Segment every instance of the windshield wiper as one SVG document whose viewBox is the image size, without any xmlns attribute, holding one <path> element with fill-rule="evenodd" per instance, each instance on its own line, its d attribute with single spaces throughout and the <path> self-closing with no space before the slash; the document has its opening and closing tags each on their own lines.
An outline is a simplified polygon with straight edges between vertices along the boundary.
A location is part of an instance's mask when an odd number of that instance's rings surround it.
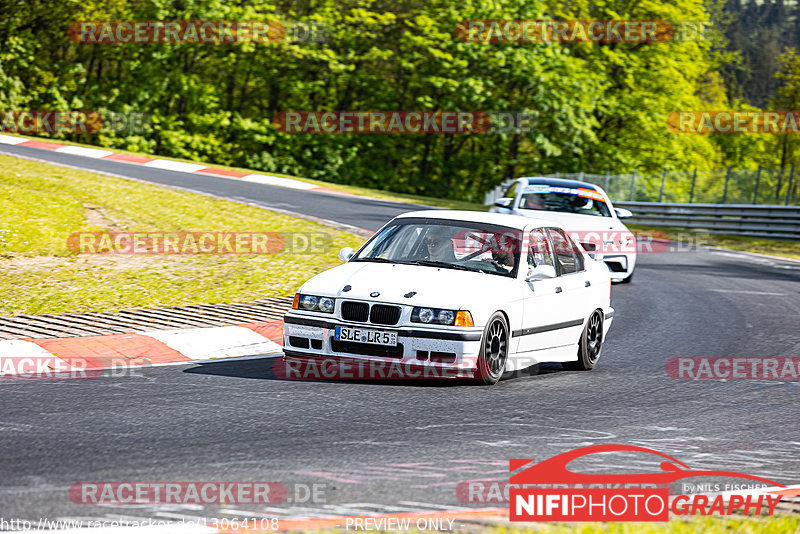
<svg viewBox="0 0 800 534">
<path fill-rule="evenodd" d="M 376 257 L 363 257 L 352 260 L 354 262 L 374 262 L 396 264 L 408 264 L 408 262 L 401 261 L 397 260 L 392 260 L 384 258 Z"/>
<path fill-rule="evenodd" d="M 475 272 L 475 270 L 459 265 L 440 261 L 424 260 L 419 260 L 411 262 L 413 264 L 426 266 L 447 268 L 466 271 Z"/>
</svg>

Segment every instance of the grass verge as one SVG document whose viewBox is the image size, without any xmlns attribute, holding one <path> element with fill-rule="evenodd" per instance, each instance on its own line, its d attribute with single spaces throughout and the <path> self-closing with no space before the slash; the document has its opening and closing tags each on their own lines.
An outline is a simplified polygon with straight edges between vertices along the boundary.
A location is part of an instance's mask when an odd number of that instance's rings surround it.
<svg viewBox="0 0 800 534">
<path fill-rule="evenodd" d="M 0 156 L 0 271 L 0 315 L 112 311 L 134 307 L 240 302 L 273 296 L 290 295 L 309 277 L 339 263 L 336 254 L 342 246 L 360 246 L 364 239 L 326 226 L 234 202 L 113 177 L 11 157 Z M 92 231 L 125 232 L 179 232 L 190 231 L 307 233 L 328 234 L 330 244 L 322 253 L 224 254 L 136 254 L 76 254 L 67 247 L 67 240 L 71 233 Z"/>
<path fill-rule="evenodd" d="M 712 234 L 700 232 L 691 232 L 685 229 L 660 227 L 632 224 L 626 224 L 633 232 L 645 232 L 653 236 L 672 240 L 757 253 L 794 259 L 800 259 L 800 241 L 788 241 L 756 238 L 730 235 Z"/>
</svg>

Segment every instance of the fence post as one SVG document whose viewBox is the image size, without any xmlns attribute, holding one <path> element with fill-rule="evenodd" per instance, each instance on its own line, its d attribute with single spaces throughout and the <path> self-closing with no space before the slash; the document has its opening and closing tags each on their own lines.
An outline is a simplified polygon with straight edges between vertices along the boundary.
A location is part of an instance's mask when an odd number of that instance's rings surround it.
<svg viewBox="0 0 800 534">
<path fill-rule="evenodd" d="M 759 165 L 757 171 L 756 180 L 754 189 L 753 204 L 757 204 L 758 198 L 758 192 L 760 180 L 761 169 L 761 165 Z"/>
<path fill-rule="evenodd" d="M 584 181 L 584 171 L 580 171 L 578 180 L 580 181 Z"/>
<path fill-rule="evenodd" d="M 727 165 L 724 187 L 723 195 L 721 203 L 724 204 L 726 203 L 727 194 L 729 181 L 731 172 L 731 167 Z"/>
<path fill-rule="evenodd" d="M 790 198 L 793 182 L 794 169 L 794 165 L 792 164 L 790 169 L 790 173 L 789 180 L 787 185 L 787 189 L 785 201 L 785 205 L 788 206 L 789 204 Z"/>
<path fill-rule="evenodd" d="M 629 200 L 629 201 L 633 201 L 635 189 L 635 185 L 637 174 L 637 172 L 635 168 L 633 171 L 631 183 L 630 187 Z"/>
<path fill-rule="evenodd" d="M 607 170 L 605 174 L 604 190 L 607 192 L 608 192 L 609 182 L 610 176 L 610 172 Z"/>
<path fill-rule="evenodd" d="M 695 166 L 693 173 L 690 192 L 689 203 L 692 203 L 693 201 L 695 186 L 696 179 L 697 175 L 697 169 Z"/>
<path fill-rule="evenodd" d="M 662 169 L 662 177 L 658 203 L 662 202 L 665 185 L 666 171 L 667 173 L 666 169 Z"/>
</svg>

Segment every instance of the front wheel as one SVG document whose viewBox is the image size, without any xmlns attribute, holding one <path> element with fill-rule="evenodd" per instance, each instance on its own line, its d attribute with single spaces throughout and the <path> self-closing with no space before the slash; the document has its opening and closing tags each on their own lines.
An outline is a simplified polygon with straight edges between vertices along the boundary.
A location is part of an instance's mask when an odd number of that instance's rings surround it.
<svg viewBox="0 0 800 534">
<path fill-rule="evenodd" d="M 500 379 L 504 371 L 508 356 L 509 344 L 509 331 L 507 322 L 502 313 L 496 312 L 489 320 L 482 337 L 480 353 L 478 358 L 475 378 L 487 385 L 496 384 Z"/>
<path fill-rule="evenodd" d="M 603 316 L 601 310 L 595 310 L 590 317 L 585 326 L 580 339 L 577 361 L 565 362 L 561 365 L 567 370 L 584 371 L 592 370 L 598 362 L 603 342 Z"/>
</svg>

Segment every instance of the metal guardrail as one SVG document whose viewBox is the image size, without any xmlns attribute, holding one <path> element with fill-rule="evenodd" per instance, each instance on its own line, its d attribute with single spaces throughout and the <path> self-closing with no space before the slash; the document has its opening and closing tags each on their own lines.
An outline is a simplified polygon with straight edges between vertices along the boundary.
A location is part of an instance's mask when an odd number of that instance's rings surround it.
<svg viewBox="0 0 800 534">
<path fill-rule="evenodd" d="M 623 207 L 633 212 L 633 217 L 624 221 L 643 225 L 682 228 L 692 230 L 700 230 L 710 233 L 714 233 L 778 239 L 800 240 L 800 206 L 755 205 L 635 202 L 614 202 L 615 207 Z"/>
</svg>

